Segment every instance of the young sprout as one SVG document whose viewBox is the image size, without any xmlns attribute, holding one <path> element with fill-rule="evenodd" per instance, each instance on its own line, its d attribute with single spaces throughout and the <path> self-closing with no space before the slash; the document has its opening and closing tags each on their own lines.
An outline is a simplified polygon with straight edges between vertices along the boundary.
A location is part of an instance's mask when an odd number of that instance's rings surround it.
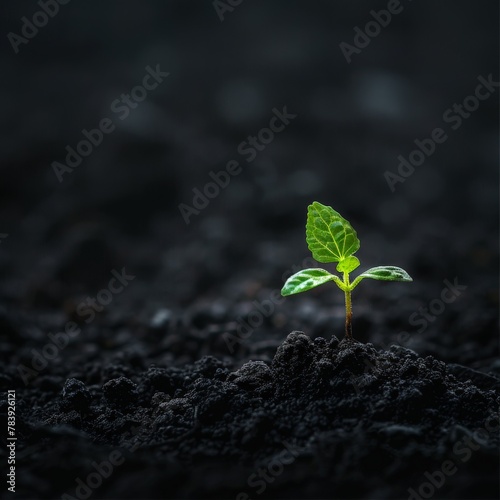
<svg viewBox="0 0 500 500">
<path fill-rule="evenodd" d="M 369 269 L 359 275 L 351 282 L 349 274 L 360 265 L 359 259 L 353 255 L 361 247 L 356 232 L 347 220 L 332 208 L 314 201 L 308 208 L 308 214 L 306 228 L 306 239 L 308 247 L 316 261 L 323 263 L 337 263 L 336 270 L 343 275 L 342 281 L 338 276 L 320 268 L 312 268 L 299 271 L 288 279 L 281 290 L 282 296 L 288 296 L 306 291 L 329 281 L 334 281 L 339 288 L 344 291 L 346 312 L 345 331 L 346 339 L 352 340 L 352 316 L 351 293 L 361 280 L 365 278 L 386 281 L 413 281 L 406 271 L 396 266 L 380 266 Z"/>
</svg>

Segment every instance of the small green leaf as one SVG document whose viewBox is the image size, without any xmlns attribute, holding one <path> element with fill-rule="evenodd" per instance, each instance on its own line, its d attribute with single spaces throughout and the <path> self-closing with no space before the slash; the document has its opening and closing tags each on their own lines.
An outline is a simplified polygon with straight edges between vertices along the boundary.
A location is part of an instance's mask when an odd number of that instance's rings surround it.
<svg viewBox="0 0 500 500">
<path fill-rule="evenodd" d="M 352 255 L 342 260 L 337 264 L 336 269 L 339 272 L 345 272 L 349 273 L 356 269 L 358 266 L 359 268 L 360 263 L 359 259 L 355 256 Z"/>
<path fill-rule="evenodd" d="M 313 202 L 308 208 L 308 215 L 306 227 L 306 241 L 314 259 L 321 263 L 339 262 L 354 254 L 359 248 L 360 244 L 356 232 L 352 227 L 350 223 L 331 207 L 323 205 L 318 202 Z"/>
<path fill-rule="evenodd" d="M 353 281 L 351 285 L 351 289 L 355 287 L 363 278 L 369 278 L 377 280 L 392 281 L 398 281 L 409 282 L 413 281 L 406 271 L 399 267 L 393 266 L 380 266 L 369 269 L 361 274 Z"/>
<path fill-rule="evenodd" d="M 323 269 L 313 268 L 302 270 L 288 278 L 281 291 L 282 296 L 286 296 L 303 292 L 327 282 L 338 278 L 327 271 Z"/>
</svg>

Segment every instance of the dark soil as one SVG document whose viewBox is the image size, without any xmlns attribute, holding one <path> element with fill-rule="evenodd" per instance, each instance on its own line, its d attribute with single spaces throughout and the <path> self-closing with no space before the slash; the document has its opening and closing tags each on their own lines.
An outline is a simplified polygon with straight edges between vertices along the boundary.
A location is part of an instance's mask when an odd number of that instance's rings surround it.
<svg viewBox="0 0 500 500">
<path fill-rule="evenodd" d="M 104 363 L 92 361 L 93 355 L 81 356 L 82 366 L 67 379 L 60 375 L 41 375 L 30 390 L 23 391 L 17 410 L 23 414 L 32 409 L 20 422 L 20 438 L 31 459 L 22 468 L 22 478 L 36 485 L 40 496 L 47 499 L 66 492 L 74 496 L 77 476 L 84 480 L 93 470 L 87 463 L 105 461 L 114 448 L 126 459 L 98 491 L 101 498 L 265 498 L 405 498 L 410 487 L 417 489 L 428 480 L 423 474 L 442 470 L 443 462 L 451 460 L 453 473 L 439 489 L 438 497 L 461 498 L 492 498 L 497 488 L 500 379 L 455 365 L 447 365 L 431 356 L 420 357 L 412 350 L 395 346 L 387 351 L 376 350 L 373 345 L 317 337 L 314 341 L 301 332 L 292 332 L 280 347 L 271 363 L 249 361 L 236 371 L 211 355 L 183 368 L 149 366 L 147 357 L 135 357 L 119 362 Z M 21 486 L 18 493 L 29 496 L 31 492 Z M 13 387 L 9 375 L 3 380 Z"/>
<path fill-rule="evenodd" d="M 180 499 L 498 499 L 500 393 L 498 259 L 498 87 L 456 131 L 443 121 L 443 112 L 475 91 L 479 75 L 498 77 L 498 2 L 434 1 L 404 2 L 404 10 L 348 65 L 338 45 L 353 38 L 353 28 L 368 23 L 371 9 L 385 8 L 388 2 L 244 1 L 221 23 L 210 1 L 197 8 L 185 1 L 109 2 L 94 10 L 72 1 L 17 54 L 2 52 L 0 184 L 0 419 L 4 437 L 7 391 L 16 391 L 16 495 L 1 483 L 1 498 Z M 278 294 L 287 275 L 312 263 L 303 237 L 307 206 L 313 199 L 332 206 L 350 221 L 360 237 L 360 271 L 378 265 L 400 265 L 413 277 L 413 283 L 388 283 L 364 280 L 353 293 L 353 343 L 343 341 L 345 314 L 342 293 L 332 284 L 284 300 Z M 91 128 L 110 113 L 110 102 L 139 83 L 148 64 L 172 73 L 86 160 L 59 184 L 50 163 L 64 158 L 65 146 L 77 144 L 83 128 Z M 392 193 L 383 176 L 437 127 L 445 127 L 450 137 Z M 178 208 L 232 159 L 241 162 L 242 172 L 187 225 Z M 268 125 L 273 109 L 286 107 L 298 117 L 249 163 L 238 151 L 239 143 Z M 19 30 L 29 2 L 9 2 L 10 16 L 0 16 L 1 34 Z M 114 271 L 132 277 L 120 293 L 107 293 Z M 112 300 L 92 313 L 85 304 L 99 296 Z M 8 461 L 1 446 L 0 467 L 4 479 Z"/>
</svg>

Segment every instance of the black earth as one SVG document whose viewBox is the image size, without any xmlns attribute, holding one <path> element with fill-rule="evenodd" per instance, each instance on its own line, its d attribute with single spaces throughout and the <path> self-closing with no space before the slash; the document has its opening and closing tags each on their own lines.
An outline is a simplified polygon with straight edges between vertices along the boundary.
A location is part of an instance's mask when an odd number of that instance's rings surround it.
<svg viewBox="0 0 500 500">
<path fill-rule="evenodd" d="M 0 401 L 2 498 L 43 499 L 411 499 L 499 499 L 499 341 L 498 177 L 499 7 L 498 1 L 447 0 L 330 2 L 315 0 L 187 2 L 183 0 L 101 3 L 93 10 L 84 2 L 37 1 L 5 2 L 0 21 L 2 72 L 0 82 Z M 352 294 L 354 342 L 345 342 L 343 293 L 332 283 L 285 299 L 279 294 L 285 279 L 300 268 L 315 267 L 304 240 L 307 206 L 315 200 L 338 210 L 355 228 L 361 243 L 359 272 L 378 265 L 402 266 L 413 278 L 411 284 L 364 280 Z M 115 128 L 76 167 L 60 170 L 69 152 L 107 117 Z M 22 34 L 25 22 L 43 23 L 43 7 L 55 2 L 58 12 L 15 48 L 9 33 Z M 398 11 L 376 36 L 375 18 L 390 6 Z M 345 44 L 362 44 L 346 59 Z M 151 72 L 164 79 L 153 90 Z M 221 20 L 215 5 L 229 5 Z M 373 34 L 363 43 L 365 27 Z"/>
</svg>

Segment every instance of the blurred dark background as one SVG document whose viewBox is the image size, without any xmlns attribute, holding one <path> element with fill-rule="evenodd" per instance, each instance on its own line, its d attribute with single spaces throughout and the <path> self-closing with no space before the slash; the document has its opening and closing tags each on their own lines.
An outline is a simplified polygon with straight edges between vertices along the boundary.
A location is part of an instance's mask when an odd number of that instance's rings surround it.
<svg viewBox="0 0 500 500">
<path fill-rule="evenodd" d="M 23 25 L 42 9 L 36 2 L 2 1 L 1 34 L 0 234 L 0 279 L 1 316 L 21 328 L 23 343 L 43 338 L 74 315 L 75 305 L 107 284 L 111 270 L 125 268 L 137 278 L 89 327 L 114 339 L 125 326 L 138 339 L 151 342 L 151 329 L 158 326 L 162 335 L 177 335 L 179 339 L 202 339 L 202 349 L 177 342 L 177 360 L 197 359 L 202 353 L 231 357 L 222 336 L 283 283 L 283 273 L 310 256 L 303 237 L 307 205 L 314 200 L 333 206 L 353 224 L 361 241 L 361 269 L 382 264 L 400 265 L 414 277 L 412 285 L 364 281 L 354 295 L 354 335 L 383 347 L 405 330 L 412 335 L 406 346 L 452 361 L 500 370 L 492 361 L 498 345 L 498 87 L 455 131 L 443 119 L 444 112 L 474 93 L 480 75 L 498 81 L 498 1 L 401 1 L 401 11 L 348 63 L 339 45 L 353 42 L 356 26 L 363 30 L 375 11 L 387 9 L 387 1 L 244 1 L 222 13 L 222 22 L 212 1 L 70 2 L 15 51 L 9 33 L 22 34 Z M 339 289 L 327 287 L 283 301 L 245 343 L 237 344 L 241 357 L 267 357 L 293 328 L 315 336 L 343 335 L 343 298 Z M 416 147 L 413 140 L 428 138 L 436 127 L 444 128 L 449 138 L 392 192 L 383 173 L 397 170 L 399 154 L 407 157 Z M 95 129 L 103 118 L 111 118 L 116 128 L 60 183 L 51 165 L 65 162 L 66 146 L 76 147 L 84 129 Z M 209 172 L 224 170 L 228 161 L 237 159 L 243 171 L 186 225 L 178 204 L 192 205 L 193 191 L 211 181 Z M 455 280 L 468 288 L 420 333 L 409 322 L 410 315 L 440 296 L 444 279 Z M 239 144 L 268 126 L 274 110 L 285 108 L 296 117 L 249 163 L 238 151 Z M 170 74 L 122 120 L 110 105 L 142 82 L 149 66 Z"/>
</svg>

